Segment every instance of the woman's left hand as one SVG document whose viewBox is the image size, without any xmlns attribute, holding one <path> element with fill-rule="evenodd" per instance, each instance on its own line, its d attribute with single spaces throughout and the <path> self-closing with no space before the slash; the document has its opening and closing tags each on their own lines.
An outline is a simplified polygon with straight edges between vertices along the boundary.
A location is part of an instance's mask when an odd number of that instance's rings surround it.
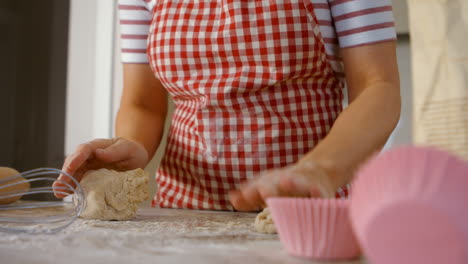
<svg viewBox="0 0 468 264">
<path fill-rule="evenodd" d="M 338 188 L 332 179 L 331 175 L 324 169 L 315 163 L 310 162 L 304 163 L 305 162 L 292 165 L 284 168 L 267 171 L 258 176 L 257 178 L 242 185 L 239 190 L 231 191 L 230 196 L 231 203 L 237 211 L 258 211 L 266 206 L 266 199 L 270 197 L 286 196 L 293 197 L 317 197 L 329 198 L 333 197 Z"/>
</svg>

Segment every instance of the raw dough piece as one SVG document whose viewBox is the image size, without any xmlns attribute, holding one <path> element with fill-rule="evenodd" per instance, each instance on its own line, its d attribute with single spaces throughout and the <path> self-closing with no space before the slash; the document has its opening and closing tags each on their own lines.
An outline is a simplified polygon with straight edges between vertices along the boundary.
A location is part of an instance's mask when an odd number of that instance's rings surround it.
<svg viewBox="0 0 468 264">
<path fill-rule="evenodd" d="M 255 227 L 256 231 L 262 233 L 275 234 L 277 233 L 269 208 L 265 208 L 263 211 L 258 214 L 255 220 Z"/>
<path fill-rule="evenodd" d="M 81 185 L 84 191 L 86 198 L 86 207 L 80 217 L 87 219 L 112 220 L 128 220 L 134 217 L 139 206 L 143 201 L 149 198 L 149 191 L 148 184 L 149 178 L 147 173 L 141 169 L 132 170 L 132 171 L 121 172 L 105 169 L 101 169 L 93 171 L 88 171 L 84 176 Z"/>
<path fill-rule="evenodd" d="M 22 195 L 30 189 L 30 183 L 20 175 L 18 177 L 3 184 L 0 184 L 0 194 L 5 194 L 11 192 L 18 192 L 17 196 L 0 199 L 0 204 L 2 205 L 14 203 L 22 197 Z M 0 180 L 6 179 L 8 177 L 19 174 L 19 172 L 14 169 L 6 167 L 0 167 Z M 2 187 L 4 185 L 13 183 L 18 183 L 8 187 Z"/>
</svg>

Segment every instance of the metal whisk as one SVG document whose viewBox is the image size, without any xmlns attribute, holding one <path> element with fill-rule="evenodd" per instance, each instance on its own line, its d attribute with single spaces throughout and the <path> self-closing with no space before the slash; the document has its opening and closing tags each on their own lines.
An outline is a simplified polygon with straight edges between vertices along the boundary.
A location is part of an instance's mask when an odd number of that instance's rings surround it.
<svg viewBox="0 0 468 264">
<path fill-rule="evenodd" d="M 65 199 L 61 201 L 19 201 L 12 204 L 0 205 L 0 231 L 15 232 L 38 233 L 52 233 L 63 229 L 70 225 L 81 213 L 84 209 L 85 205 L 85 195 L 80 185 L 76 179 L 70 175 L 60 170 L 53 168 L 39 168 L 8 177 L 4 179 L 0 180 L 0 200 L 9 198 L 25 196 L 32 194 L 57 193 L 68 195 L 74 193 L 72 201 Z M 52 184 L 60 174 L 64 175 L 72 180 L 77 187 L 75 187 L 63 181 L 59 181 L 66 187 L 52 187 Z M 41 181 L 47 187 L 34 187 L 27 190 L 22 189 L 13 191 L 6 191 L 9 187 L 25 185 L 25 182 L 35 185 Z"/>
</svg>

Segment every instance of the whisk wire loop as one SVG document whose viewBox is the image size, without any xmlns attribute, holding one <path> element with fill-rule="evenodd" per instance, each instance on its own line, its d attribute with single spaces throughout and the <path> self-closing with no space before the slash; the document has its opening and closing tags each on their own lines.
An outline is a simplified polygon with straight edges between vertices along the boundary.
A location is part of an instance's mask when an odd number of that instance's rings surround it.
<svg viewBox="0 0 468 264">
<path fill-rule="evenodd" d="M 12 232 L 41 233 L 52 233 L 57 232 L 65 228 L 74 222 L 79 216 L 86 206 L 84 193 L 79 183 L 74 177 L 67 173 L 58 169 L 52 168 L 39 168 L 4 178 L 0 182 L 0 200 L 17 197 L 26 196 L 33 194 L 51 194 L 53 193 L 67 195 L 74 193 L 73 199 L 69 200 L 65 199 L 60 201 L 20 201 L 12 204 L 0 205 L 0 231 Z M 30 183 L 27 185 L 38 185 L 38 183 L 46 183 L 39 187 L 33 187 L 29 189 L 24 189 L 24 182 Z M 56 180 L 61 175 L 70 179 L 73 185 L 62 180 Z M 52 183 L 56 181 L 61 182 L 61 186 L 52 187 Z"/>
</svg>

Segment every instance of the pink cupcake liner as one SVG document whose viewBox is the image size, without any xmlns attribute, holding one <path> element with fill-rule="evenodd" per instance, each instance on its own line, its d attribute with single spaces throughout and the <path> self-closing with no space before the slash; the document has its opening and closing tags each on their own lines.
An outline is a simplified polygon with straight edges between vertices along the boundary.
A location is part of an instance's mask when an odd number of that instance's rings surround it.
<svg viewBox="0 0 468 264">
<path fill-rule="evenodd" d="M 267 203 L 270 210 L 281 241 L 284 247 L 289 254 L 300 257 L 327 260 L 350 259 L 355 258 L 360 256 L 360 250 L 350 224 L 348 213 L 348 200 L 330 199 L 292 198 L 269 198 Z"/>
<path fill-rule="evenodd" d="M 353 226 L 364 253 L 373 264 L 403 264 L 407 263 L 416 264 L 441 263 L 464 264 L 468 263 L 468 211 L 466 207 L 468 203 L 468 164 L 460 159 L 445 152 L 427 147 L 401 147 L 376 156 L 360 169 L 352 186 L 350 209 L 350 215 Z"/>
</svg>

